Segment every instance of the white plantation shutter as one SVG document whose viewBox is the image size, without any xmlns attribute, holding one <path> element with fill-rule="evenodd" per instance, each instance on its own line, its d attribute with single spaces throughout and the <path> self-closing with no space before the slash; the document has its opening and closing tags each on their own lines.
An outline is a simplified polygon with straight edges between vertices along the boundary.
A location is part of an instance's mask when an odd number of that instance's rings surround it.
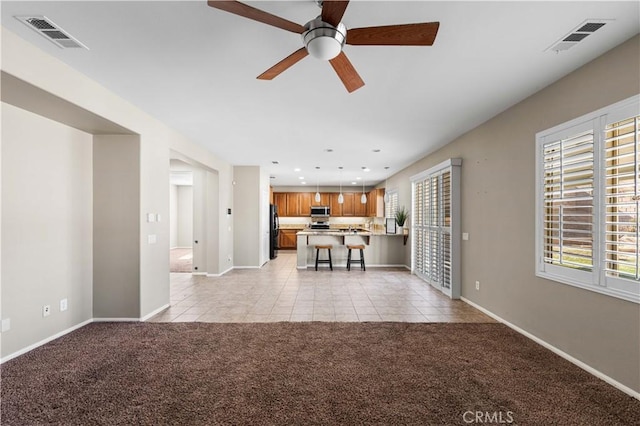
<svg viewBox="0 0 640 426">
<path fill-rule="evenodd" d="M 640 198 L 640 115 L 608 124 L 605 128 L 604 145 L 604 178 L 605 182 L 604 211 L 605 244 L 604 251 L 606 282 L 607 287 L 633 292 L 640 278 L 639 258 L 640 242 L 640 224 L 638 216 L 638 205 Z"/>
<path fill-rule="evenodd" d="M 397 190 L 388 192 L 389 200 L 385 205 L 385 217 L 390 218 L 394 218 L 398 209 L 398 194 Z"/>
<path fill-rule="evenodd" d="M 543 221 L 545 234 L 544 249 L 544 261 L 551 264 L 591 271 L 593 267 L 593 208 L 594 186 L 594 146 L 593 131 L 589 130 L 560 140 L 554 140 L 543 145 L 544 179 L 543 193 L 544 201 Z"/>
<path fill-rule="evenodd" d="M 640 220 L 638 214 L 640 195 L 640 95 L 634 97 L 536 135 L 538 192 L 536 202 L 537 261 L 536 274 L 541 277 L 640 303 Z"/>
<path fill-rule="evenodd" d="M 453 298 L 459 298 L 460 294 L 459 267 L 459 172 L 461 160 L 453 159 L 411 178 L 413 184 L 412 223 L 413 247 L 412 245 L 413 260 L 412 271 L 417 275 Z"/>
</svg>

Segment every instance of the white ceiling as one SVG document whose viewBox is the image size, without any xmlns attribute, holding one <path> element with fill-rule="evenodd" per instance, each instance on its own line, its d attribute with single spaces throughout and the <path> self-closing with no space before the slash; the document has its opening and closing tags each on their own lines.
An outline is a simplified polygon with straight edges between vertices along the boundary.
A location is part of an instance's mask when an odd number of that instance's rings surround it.
<svg viewBox="0 0 640 426">
<path fill-rule="evenodd" d="M 335 185 L 362 177 L 368 185 L 377 183 L 640 32 L 639 1 L 567 2 L 351 1 L 342 20 L 348 28 L 419 22 L 440 21 L 440 29 L 433 47 L 345 46 L 344 50 L 367 85 L 349 95 L 329 64 L 309 56 L 272 81 L 256 80 L 258 75 L 303 45 L 299 35 L 208 7 L 205 1 L 162 1 L 121 2 L 117 1 L 19 2 L 1 1 L 3 26 L 85 74 L 234 165 L 259 165 L 271 172 L 273 186 L 298 185 L 302 175 L 309 185 Z M 44 15 L 91 49 L 59 49 L 13 17 L 14 15 Z M 303 25 L 321 12 L 313 0 L 246 3 Z M 607 19 L 609 23 L 568 51 L 556 53 L 547 49 L 587 19 Z M 372 170 L 366 174 L 361 169 L 364 165 Z"/>
</svg>

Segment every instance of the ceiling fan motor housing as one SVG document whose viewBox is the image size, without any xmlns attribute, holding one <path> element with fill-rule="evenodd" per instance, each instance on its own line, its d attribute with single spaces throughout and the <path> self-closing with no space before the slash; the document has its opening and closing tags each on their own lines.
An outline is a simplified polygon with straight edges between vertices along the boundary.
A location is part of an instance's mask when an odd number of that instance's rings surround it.
<svg viewBox="0 0 640 426">
<path fill-rule="evenodd" d="M 302 35 L 303 41 L 309 54 L 316 58 L 324 60 L 329 60 L 334 58 L 339 55 L 346 41 L 346 28 L 344 24 L 340 23 L 335 27 L 323 21 L 320 17 L 308 22 L 305 26 L 306 31 Z"/>
</svg>

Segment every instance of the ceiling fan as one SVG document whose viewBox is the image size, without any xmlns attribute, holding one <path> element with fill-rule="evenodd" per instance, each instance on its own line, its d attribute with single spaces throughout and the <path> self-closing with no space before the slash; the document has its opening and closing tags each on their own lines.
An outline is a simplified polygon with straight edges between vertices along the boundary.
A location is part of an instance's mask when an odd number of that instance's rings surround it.
<svg viewBox="0 0 640 426">
<path fill-rule="evenodd" d="M 351 45 L 398 45 L 429 46 L 433 44 L 439 27 L 439 22 L 406 24 L 347 29 L 341 21 L 349 1 L 315 0 L 322 9 L 321 15 L 307 23 L 303 26 L 237 1 L 223 0 L 208 0 L 209 6 L 292 32 L 301 34 L 305 46 L 296 51 L 257 77 L 262 80 L 271 80 L 310 54 L 319 59 L 328 60 L 348 91 L 352 92 L 362 87 L 364 83 L 342 49 L 345 43 Z"/>
</svg>

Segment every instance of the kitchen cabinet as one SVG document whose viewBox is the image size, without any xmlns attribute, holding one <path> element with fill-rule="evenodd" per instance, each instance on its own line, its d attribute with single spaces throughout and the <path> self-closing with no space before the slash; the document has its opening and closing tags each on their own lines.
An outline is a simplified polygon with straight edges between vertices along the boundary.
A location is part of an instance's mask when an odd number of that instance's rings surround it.
<svg viewBox="0 0 640 426">
<path fill-rule="evenodd" d="M 385 189 L 381 188 L 377 189 L 374 189 L 367 194 L 367 217 L 384 217 L 384 197 Z"/>
<path fill-rule="evenodd" d="M 309 193 L 298 193 L 298 212 L 297 216 L 307 217 L 310 216 L 312 200 L 315 194 Z"/>
<path fill-rule="evenodd" d="M 342 216 L 342 205 L 338 203 L 338 201 L 339 193 L 330 193 L 329 196 L 329 200 L 330 212 L 331 216 L 333 216 L 337 217 Z"/>
<path fill-rule="evenodd" d="M 286 206 L 287 204 L 286 211 L 286 216 L 292 217 L 299 216 L 299 212 L 298 193 L 286 193 L 286 200 L 287 198 Z"/>
<path fill-rule="evenodd" d="M 297 249 L 297 233 L 300 229 L 280 229 L 279 234 L 279 248 L 284 250 L 289 249 Z"/>
<path fill-rule="evenodd" d="M 358 193 L 354 194 L 354 216 L 359 217 L 363 217 L 367 216 L 367 205 L 368 199 L 367 197 L 367 202 L 363 203 L 362 204 L 361 199 L 362 193 Z"/>
<path fill-rule="evenodd" d="M 320 193 L 321 199 L 320 197 L 320 202 L 316 202 L 315 199 L 315 192 L 311 194 L 312 206 L 330 206 L 330 193 Z M 333 212 L 330 213 L 333 214 Z"/>
<path fill-rule="evenodd" d="M 353 193 L 343 193 L 344 201 L 342 205 L 342 212 L 341 216 L 350 217 L 355 216 L 355 204 L 354 202 L 355 198 L 355 194 Z"/>
<path fill-rule="evenodd" d="M 338 203 L 338 199 L 339 193 L 321 193 L 321 198 L 320 202 L 315 202 L 315 192 L 292 192 L 284 193 L 274 192 L 274 204 L 278 206 L 278 214 L 282 217 L 310 217 L 310 206 L 329 206 L 331 210 L 331 216 L 336 217 L 382 217 L 384 214 L 383 189 L 375 189 L 367 194 L 367 203 L 363 205 L 360 201 L 362 193 L 358 192 L 343 192 L 344 201 L 343 205 Z"/>
<path fill-rule="evenodd" d="M 285 193 L 274 193 L 273 196 L 274 200 L 273 205 L 274 203 L 277 207 L 279 216 L 287 216 L 287 194 Z"/>
</svg>

